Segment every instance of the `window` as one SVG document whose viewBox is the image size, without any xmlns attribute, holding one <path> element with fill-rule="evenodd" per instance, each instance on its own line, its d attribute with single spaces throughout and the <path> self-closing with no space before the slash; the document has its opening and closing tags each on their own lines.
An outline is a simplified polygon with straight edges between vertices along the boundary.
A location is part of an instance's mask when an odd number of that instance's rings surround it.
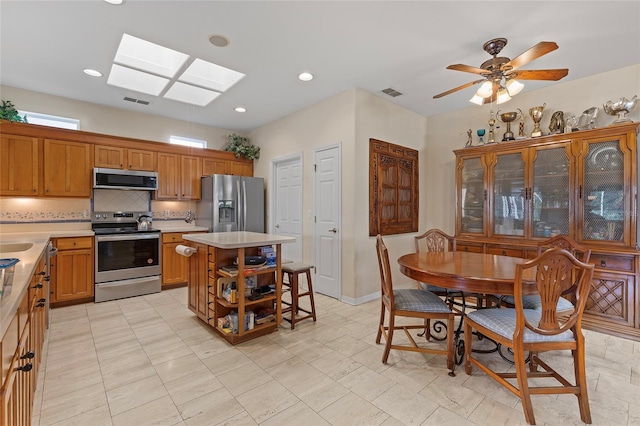
<svg viewBox="0 0 640 426">
<path fill-rule="evenodd" d="M 173 144 L 191 147 L 200 148 L 206 148 L 207 144 L 207 141 L 203 140 L 189 138 L 170 135 L 170 143 Z"/>
<path fill-rule="evenodd" d="M 27 121 L 30 124 L 42 125 L 47 126 L 59 128 L 75 130 L 79 130 L 79 120 L 65 117 L 62 117 L 45 114 L 26 111 L 19 111 L 19 114 L 22 116 L 26 115 Z"/>
</svg>

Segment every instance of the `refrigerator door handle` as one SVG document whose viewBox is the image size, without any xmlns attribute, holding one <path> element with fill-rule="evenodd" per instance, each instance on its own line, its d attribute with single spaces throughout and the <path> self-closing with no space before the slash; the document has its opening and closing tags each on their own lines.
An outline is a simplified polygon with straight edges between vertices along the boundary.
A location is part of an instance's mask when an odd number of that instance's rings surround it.
<svg viewBox="0 0 640 426">
<path fill-rule="evenodd" d="M 246 183 L 243 179 L 242 184 L 242 195 L 243 199 L 242 203 L 243 203 L 242 207 L 243 219 L 243 231 L 246 231 L 247 211 L 247 201 L 246 192 L 247 194 L 246 187 Z"/>
<path fill-rule="evenodd" d="M 238 179 L 236 182 L 236 193 L 237 201 L 236 212 L 236 216 L 237 230 L 239 231 L 243 231 L 242 215 L 240 206 L 241 202 L 241 193 L 240 182 Z"/>
</svg>

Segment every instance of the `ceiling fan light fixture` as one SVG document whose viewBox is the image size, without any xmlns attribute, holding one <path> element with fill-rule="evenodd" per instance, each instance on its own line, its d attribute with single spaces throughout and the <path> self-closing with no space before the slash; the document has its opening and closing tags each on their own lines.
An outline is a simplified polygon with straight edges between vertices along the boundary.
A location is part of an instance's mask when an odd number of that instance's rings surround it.
<svg viewBox="0 0 640 426">
<path fill-rule="evenodd" d="M 511 96 L 509 94 L 508 90 L 503 87 L 502 87 L 498 90 L 497 94 L 497 98 L 496 102 L 497 104 L 501 104 L 511 100 Z"/>
<path fill-rule="evenodd" d="M 482 83 L 482 84 L 476 93 L 477 96 L 483 98 L 489 97 L 492 93 L 493 89 L 493 83 L 488 80 Z"/>
<path fill-rule="evenodd" d="M 524 87 L 524 84 L 519 81 L 515 79 L 509 79 L 506 84 L 506 89 L 508 92 L 510 96 L 514 96 L 520 92 Z"/>
<path fill-rule="evenodd" d="M 470 100 L 469 102 L 473 103 L 477 105 L 483 105 L 484 101 L 484 98 L 480 96 L 476 93 Z"/>
</svg>

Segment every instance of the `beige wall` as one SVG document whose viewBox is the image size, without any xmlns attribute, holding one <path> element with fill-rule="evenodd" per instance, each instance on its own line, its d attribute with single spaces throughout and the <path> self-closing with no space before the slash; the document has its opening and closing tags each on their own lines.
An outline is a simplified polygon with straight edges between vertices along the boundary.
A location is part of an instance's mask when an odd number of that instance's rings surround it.
<svg viewBox="0 0 640 426">
<path fill-rule="evenodd" d="M 491 110 L 491 105 L 477 106 L 469 103 L 470 106 L 453 112 L 427 118 L 427 182 L 432 183 L 426 187 L 421 199 L 427 207 L 427 211 L 425 227 L 439 227 L 448 232 L 453 232 L 455 228 L 455 218 L 454 211 L 455 199 L 454 164 L 456 160 L 452 150 L 461 148 L 465 145 L 467 138 L 466 129 L 473 129 L 473 142 L 477 143 L 476 130 L 480 128 L 488 129 L 487 121 Z M 525 114 L 525 133 L 530 134 L 534 125 L 528 114 L 529 108 L 547 103 L 541 124 L 542 130 L 547 134 L 551 115 L 556 111 L 563 111 L 578 116 L 585 110 L 593 106 L 599 107 L 596 126 L 603 127 L 613 122 L 614 118 L 604 113 L 602 105 L 610 100 L 615 102 L 622 97 L 632 98 L 635 94 L 640 96 L 640 64 L 588 77 L 558 84 L 531 92 L 522 92 L 506 103 L 493 106 L 494 111 L 515 111 L 519 107 Z M 635 121 L 640 121 L 640 106 L 626 116 Z M 496 140 L 501 140 L 504 132 L 504 124 L 496 132 Z M 517 126 L 512 126 L 512 130 L 517 136 L 518 130 Z M 468 90 L 470 98 L 473 94 L 473 90 Z"/>
<path fill-rule="evenodd" d="M 3 100 L 11 100 L 18 110 L 72 118 L 80 120 L 80 130 L 85 131 L 168 143 L 171 135 L 203 140 L 207 140 L 207 147 L 211 149 L 222 149 L 227 143 L 227 135 L 234 132 L 225 129 L 166 118 L 139 112 L 104 106 L 6 86 L 0 86 L 0 91 Z"/>
</svg>

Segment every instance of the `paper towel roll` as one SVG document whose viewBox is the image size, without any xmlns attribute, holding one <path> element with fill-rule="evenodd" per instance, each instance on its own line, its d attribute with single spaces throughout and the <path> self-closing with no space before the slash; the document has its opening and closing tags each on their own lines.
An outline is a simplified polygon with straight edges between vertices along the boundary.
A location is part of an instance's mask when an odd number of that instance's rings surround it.
<svg viewBox="0 0 640 426">
<path fill-rule="evenodd" d="M 196 253 L 197 250 L 198 249 L 183 245 L 179 245 L 177 246 L 176 247 L 176 251 L 177 253 L 186 257 L 190 257 L 192 254 Z"/>
</svg>

